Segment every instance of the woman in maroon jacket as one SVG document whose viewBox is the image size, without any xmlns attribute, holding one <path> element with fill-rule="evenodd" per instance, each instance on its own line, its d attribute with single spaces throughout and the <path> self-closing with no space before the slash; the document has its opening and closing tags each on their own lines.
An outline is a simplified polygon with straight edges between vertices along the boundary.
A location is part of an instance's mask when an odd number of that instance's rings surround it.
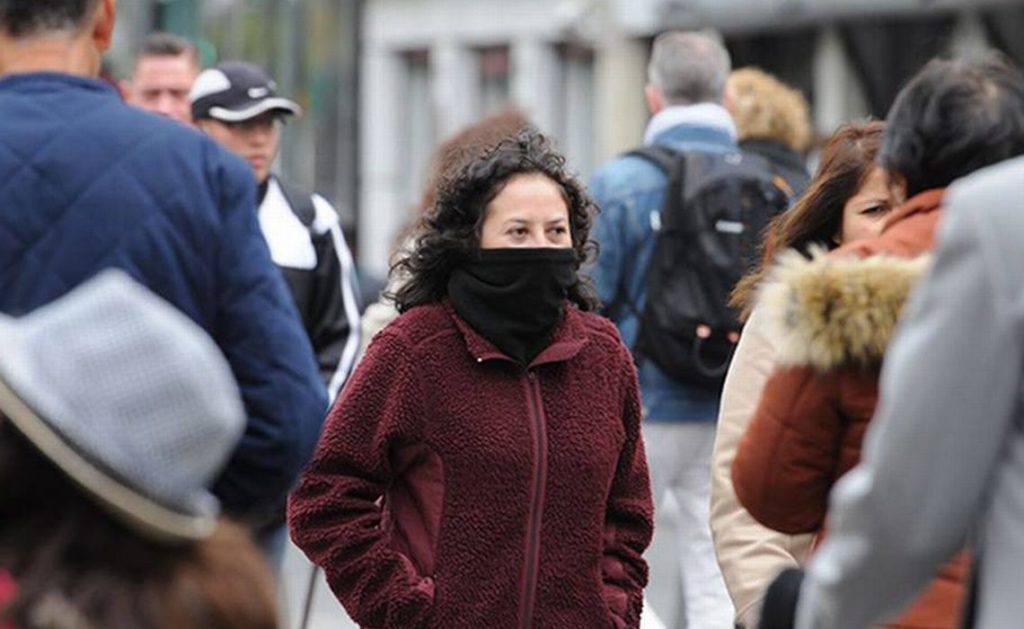
<svg viewBox="0 0 1024 629">
<path fill-rule="evenodd" d="M 543 137 L 528 130 L 497 145 L 443 181 L 412 252 L 397 265 L 410 279 L 394 297 L 403 315 L 376 337 L 347 389 L 331 413 L 314 459 L 290 499 L 289 516 L 293 539 L 325 571 L 331 587 L 352 617 L 364 627 L 551 627 L 580 629 L 638 627 L 647 569 L 642 556 L 652 533 L 652 503 L 640 429 L 640 400 L 632 361 L 613 325 L 591 313 L 596 301 L 577 273 L 588 252 L 592 204 Z"/>
</svg>

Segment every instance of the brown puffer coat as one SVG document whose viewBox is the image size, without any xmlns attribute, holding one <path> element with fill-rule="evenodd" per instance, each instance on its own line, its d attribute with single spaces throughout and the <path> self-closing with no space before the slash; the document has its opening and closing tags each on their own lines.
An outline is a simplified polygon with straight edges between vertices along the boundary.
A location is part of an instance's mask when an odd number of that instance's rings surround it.
<svg viewBox="0 0 1024 629">
<path fill-rule="evenodd" d="M 736 495 L 747 510 L 762 524 L 788 534 L 823 532 L 830 490 L 836 481 L 859 462 L 862 442 L 878 402 L 878 379 L 881 362 L 910 291 L 925 273 L 940 213 L 941 189 L 917 195 L 893 214 L 881 236 L 808 260 L 796 254 L 783 258 L 760 298 L 779 349 L 779 367 L 766 384 L 759 406 L 738 449 L 732 472 Z M 945 566 L 928 590 L 891 627 L 941 629 L 959 627 L 967 563 L 963 555 Z"/>
</svg>

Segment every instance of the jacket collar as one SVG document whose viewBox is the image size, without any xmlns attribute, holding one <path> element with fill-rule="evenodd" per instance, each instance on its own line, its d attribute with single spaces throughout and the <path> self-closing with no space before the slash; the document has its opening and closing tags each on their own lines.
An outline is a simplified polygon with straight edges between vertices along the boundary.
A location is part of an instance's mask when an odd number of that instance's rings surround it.
<svg viewBox="0 0 1024 629">
<path fill-rule="evenodd" d="M 945 187 L 923 191 L 912 197 L 901 206 L 894 210 L 890 216 L 886 219 L 883 232 L 887 231 L 895 225 L 914 215 L 932 212 L 939 209 L 946 191 Z"/>
<path fill-rule="evenodd" d="M 570 302 L 566 302 L 565 315 L 556 328 L 551 342 L 526 368 L 531 369 L 542 365 L 569 361 L 577 355 L 587 343 L 588 339 L 580 319 L 581 315 Z M 441 301 L 445 310 L 454 322 L 465 342 L 468 351 L 478 363 L 498 361 L 520 364 L 500 350 L 490 341 L 481 335 L 459 316 L 448 298 Z"/>
<path fill-rule="evenodd" d="M 929 267 L 932 236 L 944 189 L 934 189 L 916 195 L 893 212 L 887 221 L 880 237 L 847 245 L 828 254 L 818 250 L 809 260 L 797 252 L 785 252 L 779 256 L 767 280 L 759 290 L 758 305 L 766 310 L 765 322 L 775 343 L 777 360 L 784 365 L 810 365 L 822 371 L 848 365 L 877 366 L 882 360 L 896 328 L 909 295 Z"/>
<path fill-rule="evenodd" d="M 680 127 L 685 127 L 693 129 L 704 129 L 712 132 L 725 143 L 735 145 L 737 136 L 735 124 L 730 114 L 720 105 L 712 103 L 704 103 L 695 105 L 667 107 L 654 116 L 649 122 L 645 132 L 644 145 L 650 145 L 665 139 L 666 133 Z"/>
<path fill-rule="evenodd" d="M 782 365 L 809 365 L 822 372 L 848 365 L 876 366 L 880 363 L 895 331 L 908 296 L 928 269 L 931 257 L 924 255 L 908 258 L 882 254 L 862 258 L 854 256 L 832 257 L 819 250 L 810 260 L 793 251 L 787 251 L 779 256 L 768 281 L 759 289 L 758 307 L 763 309 L 766 329 L 773 340 L 777 362 Z"/>
<path fill-rule="evenodd" d="M 25 86 L 42 86 L 49 85 L 60 88 L 74 87 L 107 93 L 112 96 L 120 98 L 115 88 L 110 84 L 102 79 L 55 72 L 34 72 L 32 73 L 18 73 L 0 76 L 0 89 L 19 89 Z"/>
<path fill-rule="evenodd" d="M 781 141 L 765 139 L 751 139 L 740 142 L 740 148 L 761 156 L 773 163 L 778 163 L 795 170 L 802 170 L 806 168 L 803 157 L 798 152 Z"/>
</svg>

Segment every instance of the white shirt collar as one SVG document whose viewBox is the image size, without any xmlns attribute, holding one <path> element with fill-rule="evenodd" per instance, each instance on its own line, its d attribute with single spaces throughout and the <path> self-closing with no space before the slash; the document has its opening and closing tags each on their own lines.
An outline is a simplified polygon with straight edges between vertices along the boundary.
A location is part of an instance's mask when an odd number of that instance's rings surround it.
<svg viewBox="0 0 1024 629">
<path fill-rule="evenodd" d="M 712 127 L 726 133 L 735 141 L 737 137 L 736 127 L 732 117 L 726 109 L 720 105 L 712 103 L 703 103 L 695 105 L 666 107 L 652 118 L 648 124 L 645 132 L 644 145 L 652 144 L 655 138 L 668 129 L 683 124 L 708 127 Z"/>
</svg>

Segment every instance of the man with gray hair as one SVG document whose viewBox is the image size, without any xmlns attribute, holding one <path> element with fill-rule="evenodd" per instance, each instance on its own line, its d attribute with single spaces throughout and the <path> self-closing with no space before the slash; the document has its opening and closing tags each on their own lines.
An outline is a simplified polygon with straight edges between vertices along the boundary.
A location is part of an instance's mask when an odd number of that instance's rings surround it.
<svg viewBox="0 0 1024 629">
<path fill-rule="evenodd" d="M 714 440 L 720 388 L 678 380 L 638 349 L 641 315 L 646 299 L 648 267 L 652 259 L 670 180 L 667 170 L 642 155 L 630 153 L 605 164 L 594 177 L 590 189 L 602 210 L 594 232 L 600 244 L 600 255 L 592 273 L 608 315 L 635 353 L 644 406 L 644 433 L 656 505 L 663 508 L 666 497 L 674 499 L 676 509 L 657 508 L 655 546 L 662 548 L 650 557 L 651 581 L 647 596 L 649 605 L 668 629 L 683 627 L 717 629 L 733 626 L 733 608 L 715 558 L 709 525 L 710 459 Z M 654 41 L 645 96 L 652 115 L 644 137 L 645 149 L 666 149 L 676 154 L 735 154 L 737 150 L 736 130 L 730 115 L 722 106 L 726 81 L 732 67 L 727 50 L 713 35 L 693 32 L 667 32 Z"/>
</svg>

